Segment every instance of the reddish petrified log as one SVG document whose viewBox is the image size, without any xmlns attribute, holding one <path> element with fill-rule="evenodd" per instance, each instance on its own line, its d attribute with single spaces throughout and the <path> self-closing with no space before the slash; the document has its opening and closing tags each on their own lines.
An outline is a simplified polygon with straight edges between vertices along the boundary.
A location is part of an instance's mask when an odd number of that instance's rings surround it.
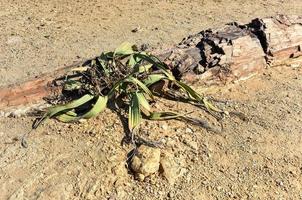
<svg viewBox="0 0 302 200">
<path fill-rule="evenodd" d="M 168 49 L 158 51 L 154 51 L 166 64 L 173 68 L 173 73 L 179 78 L 183 80 L 194 84 L 203 85 L 224 84 L 231 81 L 246 79 L 260 72 L 268 64 L 273 65 L 278 65 L 292 63 L 296 66 L 301 65 L 302 51 L 302 17 L 298 16 L 288 16 L 281 15 L 269 18 L 252 20 L 250 24 L 240 25 L 236 23 L 229 24 L 218 30 L 207 30 L 184 39 L 180 44 Z M 70 66 L 58 70 L 54 73 L 43 75 L 35 79 L 21 84 L 10 86 L 0 89 L 0 110 L 4 110 L 16 106 L 37 102 L 42 100 L 42 98 L 54 92 L 60 92 L 60 87 L 49 87 L 54 79 L 65 74 L 67 70 L 71 68 Z"/>
<path fill-rule="evenodd" d="M 277 15 L 279 16 L 262 19 L 254 19 L 248 26 L 253 33 L 256 34 L 259 39 L 266 54 L 272 65 L 275 65 L 286 60 L 290 58 L 294 58 L 298 57 L 302 55 L 302 16 L 293 16 Z"/>
<path fill-rule="evenodd" d="M 22 84 L 15 85 L 12 87 L 4 88 L 0 90 L 0 109 L 8 107 L 16 106 L 24 104 L 32 103 L 40 100 L 51 93 L 50 87 L 48 86 L 49 82 L 53 79 L 50 77 L 45 77 L 41 78 L 42 77 L 38 78 L 38 79 L 26 82 Z"/>
<path fill-rule="evenodd" d="M 35 78 L 35 79 L 22 83 L 11 85 L 7 87 L 0 88 L 0 110 L 3 111 L 10 110 L 8 109 L 22 105 L 32 104 L 39 102 L 45 97 L 59 93 L 61 89 L 59 86 L 57 87 L 53 85 L 53 80 L 63 75 L 69 71 L 73 67 L 80 65 L 85 65 L 86 61 L 85 62 L 77 63 L 73 65 L 63 67 L 58 69 L 51 73 L 47 73 Z"/>
</svg>

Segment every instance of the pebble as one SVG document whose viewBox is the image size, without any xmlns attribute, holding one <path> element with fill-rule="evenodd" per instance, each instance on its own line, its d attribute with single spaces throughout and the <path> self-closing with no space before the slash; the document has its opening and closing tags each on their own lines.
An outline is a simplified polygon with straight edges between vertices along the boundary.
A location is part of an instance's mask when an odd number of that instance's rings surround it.
<svg viewBox="0 0 302 200">
<path fill-rule="evenodd" d="M 277 180 L 276 182 L 278 186 L 282 186 L 280 187 L 284 186 L 284 184 L 282 180 Z"/>
<path fill-rule="evenodd" d="M 218 191 L 222 191 L 223 188 L 220 186 L 219 186 L 215 189 Z"/>
<path fill-rule="evenodd" d="M 176 143 L 173 139 L 169 138 L 168 138 L 166 142 L 167 147 L 171 147 L 175 146 Z"/>
<path fill-rule="evenodd" d="M 164 130 L 168 130 L 168 125 L 167 124 L 163 124 L 161 128 Z"/>
<path fill-rule="evenodd" d="M 87 119 L 79 119 L 79 121 L 78 119 L 79 123 L 83 123 L 86 124 L 87 123 Z"/>
<path fill-rule="evenodd" d="M 168 194 L 169 199 L 170 198 L 173 198 L 174 197 L 174 193 L 170 191 Z"/>
<path fill-rule="evenodd" d="M 297 68 L 301 67 L 301 64 L 298 63 L 294 63 L 289 66 L 293 68 Z"/>
<path fill-rule="evenodd" d="M 189 140 L 185 140 L 184 143 L 188 146 L 194 150 L 198 150 L 198 143 L 194 141 Z"/>
<path fill-rule="evenodd" d="M 170 185 L 173 185 L 178 177 L 177 171 L 178 173 L 178 168 L 177 164 L 174 160 L 174 155 L 170 153 L 166 152 L 164 153 L 163 153 L 161 157 L 160 164 L 162 171 L 163 176 L 166 178 Z"/>
<path fill-rule="evenodd" d="M 135 33 L 141 30 L 142 29 L 138 26 L 139 27 L 135 27 L 135 28 L 131 30 L 131 32 Z"/>
<path fill-rule="evenodd" d="M 185 132 L 191 134 L 193 133 L 193 130 L 190 128 L 186 128 Z"/>
</svg>

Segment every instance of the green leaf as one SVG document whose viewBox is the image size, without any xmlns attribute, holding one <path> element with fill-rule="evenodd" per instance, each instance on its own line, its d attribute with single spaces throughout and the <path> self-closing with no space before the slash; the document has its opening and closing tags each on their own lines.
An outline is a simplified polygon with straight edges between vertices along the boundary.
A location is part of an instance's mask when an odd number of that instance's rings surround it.
<svg viewBox="0 0 302 200">
<path fill-rule="evenodd" d="M 180 81 L 176 80 L 175 79 L 175 83 L 185 91 L 189 96 L 190 97 L 199 102 L 202 103 L 203 99 L 203 97 L 191 88 L 191 87 L 184 83 Z"/>
<path fill-rule="evenodd" d="M 34 130 L 36 128 L 45 120 L 59 114 L 61 112 L 65 113 L 72 109 L 80 106 L 88 102 L 94 98 L 94 96 L 89 94 L 87 94 L 78 99 L 64 105 L 60 105 L 49 108 L 47 112 L 42 116 L 43 117 L 39 120 L 40 121 L 33 126 Z"/>
<path fill-rule="evenodd" d="M 169 111 L 167 112 L 152 112 L 149 117 L 150 120 L 163 120 L 174 119 L 182 117 L 184 117 L 183 115 L 176 112 Z"/>
<path fill-rule="evenodd" d="M 61 114 L 57 116 L 56 115 L 56 119 L 57 119 L 62 122 L 66 123 L 70 122 L 75 121 L 78 119 L 77 114 L 73 111 L 68 111 L 68 112 Z"/>
<path fill-rule="evenodd" d="M 148 87 L 157 82 L 162 80 L 166 78 L 166 76 L 162 74 L 152 74 L 150 75 L 144 80 L 143 81 L 144 84 Z"/>
<path fill-rule="evenodd" d="M 152 55 L 146 55 L 138 53 L 138 54 L 133 55 L 144 60 L 148 62 L 159 69 L 166 75 L 169 80 L 174 81 L 175 79 L 175 78 L 171 72 L 166 68 L 164 63 L 162 63 L 159 59 Z"/>
<path fill-rule="evenodd" d="M 129 111 L 128 122 L 129 130 L 132 131 L 140 124 L 141 120 L 140 106 L 137 94 L 135 93 L 133 94 L 132 95 L 131 102 L 129 107 Z"/>
<path fill-rule="evenodd" d="M 214 111 L 219 113 L 223 113 L 223 111 L 216 107 L 208 101 L 207 100 L 206 98 L 203 98 L 203 102 L 205 107 L 206 107 L 208 111 Z"/>
<path fill-rule="evenodd" d="M 151 109 L 151 107 L 148 101 L 144 95 L 143 93 L 136 93 L 138 100 L 141 106 L 147 110 L 148 111 L 152 110 Z"/>
<path fill-rule="evenodd" d="M 98 96 L 96 102 L 89 111 L 81 115 L 79 115 L 73 111 L 68 111 L 65 113 L 60 114 L 55 117 L 60 121 L 65 122 L 70 122 L 77 121 L 80 119 L 85 118 L 83 119 L 88 119 L 96 116 L 105 109 L 107 104 L 108 98 L 107 96 Z"/>
<path fill-rule="evenodd" d="M 78 99 L 64 105 L 55 106 L 49 109 L 47 113 L 46 114 L 47 117 L 52 117 L 60 112 L 64 111 L 65 110 L 69 110 L 80 106 L 88 102 L 94 98 L 94 96 L 89 94 L 87 94 Z"/>
<path fill-rule="evenodd" d="M 152 93 L 145 84 L 136 78 L 131 76 L 125 80 L 131 82 L 134 84 L 138 86 L 147 94 L 152 98 L 154 98 Z"/>
<path fill-rule="evenodd" d="M 90 111 L 89 111 L 82 116 L 80 117 L 83 118 L 88 119 L 96 116 L 106 108 L 108 100 L 108 96 L 99 96 L 98 95 L 97 100 L 95 104 Z"/>
<path fill-rule="evenodd" d="M 129 59 L 128 64 L 130 67 L 133 67 L 138 63 L 132 54 Z"/>
<path fill-rule="evenodd" d="M 204 98 L 199 94 L 191 88 L 191 87 L 184 83 L 180 81 L 175 80 L 175 83 L 185 91 L 189 96 L 189 97 L 198 102 L 204 104 L 208 111 L 213 111 L 221 113 L 223 113 L 223 111 L 213 105 Z"/>
<path fill-rule="evenodd" d="M 135 51 L 134 52 L 133 47 L 134 45 L 128 42 L 125 42 L 123 43 L 118 47 L 115 49 L 114 54 L 115 55 L 129 55 L 134 53 Z"/>
<path fill-rule="evenodd" d="M 131 55 L 128 62 L 128 65 L 132 68 L 138 64 L 141 60 L 140 58 L 135 57 L 132 55 Z"/>
<path fill-rule="evenodd" d="M 130 56 L 128 63 L 129 66 L 132 67 L 136 66 L 138 64 L 142 61 L 142 58 L 136 56 L 136 53 L 134 53 L 134 54 Z M 146 52 L 139 52 L 139 54 L 146 55 L 147 55 Z"/>
</svg>

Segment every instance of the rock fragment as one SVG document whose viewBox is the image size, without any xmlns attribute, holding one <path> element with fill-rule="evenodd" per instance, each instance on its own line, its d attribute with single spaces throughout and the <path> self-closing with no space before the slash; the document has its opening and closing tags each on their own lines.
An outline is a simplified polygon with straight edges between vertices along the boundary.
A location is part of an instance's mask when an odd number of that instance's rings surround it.
<svg viewBox="0 0 302 200">
<path fill-rule="evenodd" d="M 160 164 L 160 149 L 156 148 L 154 148 L 142 145 L 137 149 L 137 153 L 133 158 L 132 162 L 131 163 L 131 167 L 138 179 L 142 181 L 148 176 L 157 172 L 158 172 Z"/>
<path fill-rule="evenodd" d="M 171 186 L 172 185 L 173 185 L 177 179 L 179 175 L 178 174 L 178 166 L 174 159 L 174 158 L 173 154 L 169 153 L 170 152 L 166 152 L 161 155 L 160 166 L 162 174 L 167 180 Z"/>
</svg>

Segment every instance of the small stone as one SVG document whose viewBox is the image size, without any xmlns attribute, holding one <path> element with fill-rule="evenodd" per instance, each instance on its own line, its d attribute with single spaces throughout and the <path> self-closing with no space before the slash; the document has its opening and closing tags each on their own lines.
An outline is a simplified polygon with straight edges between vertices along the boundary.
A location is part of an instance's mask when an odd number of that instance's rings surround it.
<svg viewBox="0 0 302 200">
<path fill-rule="evenodd" d="M 140 26 L 136 27 L 130 31 L 133 33 L 140 32 L 138 31 L 142 30 Z"/>
<path fill-rule="evenodd" d="M 163 124 L 162 127 L 163 130 L 168 130 L 168 125 L 167 124 Z"/>
<path fill-rule="evenodd" d="M 173 198 L 174 197 L 174 193 L 170 191 L 168 194 L 169 199 L 170 198 Z"/>
<path fill-rule="evenodd" d="M 289 66 L 293 68 L 297 68 L 301 67 L 301 64 L 298 63 L 294 63 Z"/>
<path fill-rule="evenodd" d="M 132 170 L 136 173 L 136 175 L 141 181 L 146 177 L 152 174 L 157 172 L 159 170 L 160 162 L 160 149 L 156 148 L 154 148 L 142 145 L 136 150 L 138 151 L 136 155 L 133 158 L 131 165 Z"/>
<path fill-rule="evenodd" d="M 138 32 L 138 28 L 135 28 L 130 31 L 134 33 Z"/>
<path fill-rule="evenodd" d="M 168 138 L 166 142 L 167 147 L 171 147 L 175 146 L 175 141 L 173 139 L 169 138 Z"/>
<path fill-rule="evenodd" d="M 218 190 L 216 191 L 222 191 L 223 188 L 220 186 L 219 185 L 216 189 Z"/>
<path fill-rule="evenodd" d="M 179 174 L 179 176 L 182 176 L 187 175 L 188 171 L 186 168 L 181 168 Z"/>
<path fill-rule="evenodd" d="M 177 165 L 173 158 L 174 158 L 173 154 L 166 152 L 167 153 L 163 153 L 161 159 L 160 164 L 163 176 L 167 179 L 170 185 L 173 185 L 178 177 L 177 173 L 178 169 Z"/>
<path fill-rule="evenodd" d="M 144 181 L 145 177 L 145 175 L 141 174 L 137 174 L 137 179 L 140 181 Z"/>
<path fill-rule="evenodd" d="M 87 119 L 79 119 L 78 121 L 81 123 L 87 123 Z"/>
<path fill-rule="evenodd" d="M 153 174 L 149 176 L 148 179 L 149 183 L 152 185 L 156 185 L 157 181 L 155 174 Z"/>
<path fill-rule="evenodd" d="M 194 141 L 186 140 L 185 139 L 185 144 L 194 150 L 198 150 L 198 143 Z"/>
<path fill-rule="evenodd" d="M 193 130 L 190 128 L 186 128 L 185 132 L 191 134 L 193 133 Z"/>
<path fill-rule="evenodd" d="M 276 182 L 277 186 L 281 186 L 280 187 L 284 186 L 284 184 L 282 180 L 277 180 Z"/>
</svg>

